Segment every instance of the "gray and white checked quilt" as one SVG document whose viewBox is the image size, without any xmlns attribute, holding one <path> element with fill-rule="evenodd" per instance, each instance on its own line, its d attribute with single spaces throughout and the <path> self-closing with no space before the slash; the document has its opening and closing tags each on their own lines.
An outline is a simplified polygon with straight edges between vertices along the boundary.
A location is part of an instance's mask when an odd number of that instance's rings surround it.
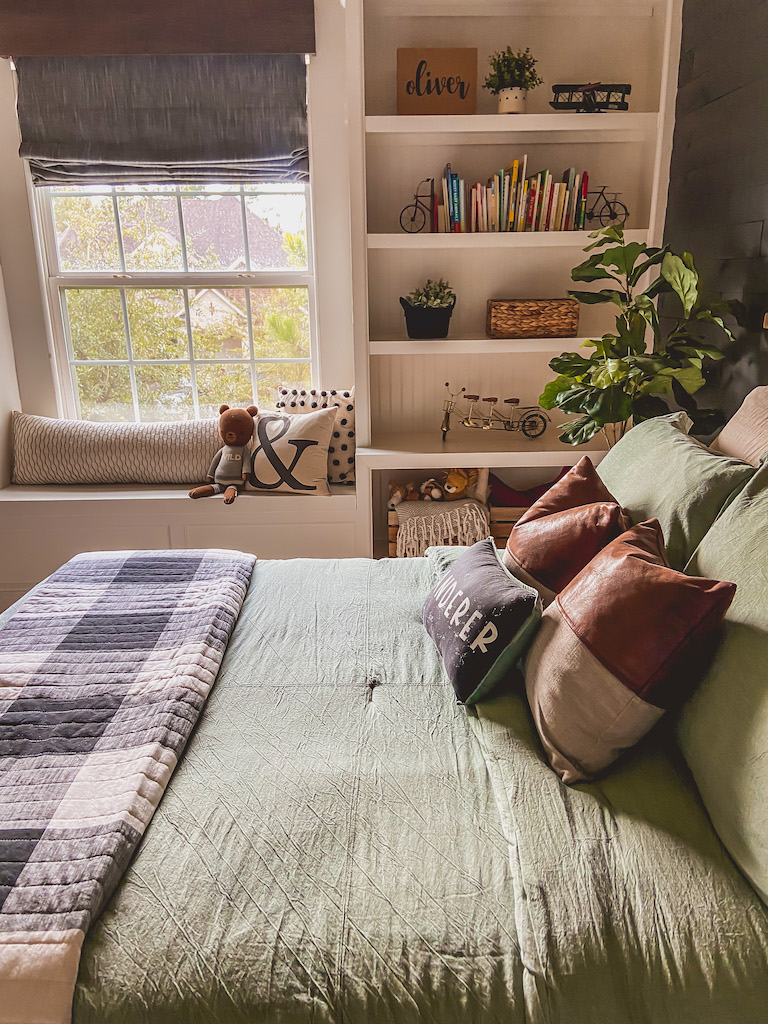
<svg viewBox="0 0 768 1024">
<path fill-rule="evenodd" d="M 48 579 L 0 629 L 0 1024 L 67 1024 L 84 934 L 116 886 L 154 812 L 212 686 L 247 590 L 255 557 L 225 550 L 88 553 L 74 558 Z"/>
</svg>

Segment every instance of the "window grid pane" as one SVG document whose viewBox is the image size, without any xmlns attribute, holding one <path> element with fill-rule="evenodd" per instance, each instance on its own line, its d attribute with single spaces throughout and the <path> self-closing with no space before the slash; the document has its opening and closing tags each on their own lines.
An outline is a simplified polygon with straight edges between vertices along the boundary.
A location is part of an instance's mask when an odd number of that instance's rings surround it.
<svg viewBox="0 0 768 1024">
<path fill-rule="evenodd" d="M 176 419 L 215 415 L 222 401 L 274 406 L 277 384 L 311 387 L 310 340 L 310 288 L 295 275 L 308 275 L 305 186 L 239 186 L 113 186 L 63 187 L 47 190 L 45 238 L 48 260 L 61 299 L 57 330 L 66 352 L 77 415 L 90 419 Z M 205 285 L 205 270 L 230 275 Z M 243 273 L 256 279 L 232 284 Z M 187 273 L 195 273 L 195 285 L 185 283 Z M 268 274 L 268 283 L 258 283 L 259 272 Z M 153 277 L 152 284 L 141 285 L 142 278 Z"/>
</svg>

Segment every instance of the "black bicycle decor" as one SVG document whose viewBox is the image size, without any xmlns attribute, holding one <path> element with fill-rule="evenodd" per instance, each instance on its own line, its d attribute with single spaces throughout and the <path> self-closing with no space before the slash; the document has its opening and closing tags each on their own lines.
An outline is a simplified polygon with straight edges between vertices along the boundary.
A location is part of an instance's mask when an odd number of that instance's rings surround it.
<svg viewBox="0 0 768 1024">
<path fill-rule="evenodd" d="M 431 224 L 434 201 L 434 178 L 428 178 L 422 180 L 417 187 L 417 190 L 413 197 L 413 202 L 402 209 L 400 216 L 401 229 L 408 233 L 417 233 L 423 230 L 427 223 Z"/>
<path fill-rule="evenodd" d="M 553 85 L 553 99 L 549 105 L 557 110 L 584 112 L 625 111 L 629 109 L 626 97 L 631 91 L 631 84 L 604 84 L 598 82 L 578 85 L 568 84 Z"/>
<path fill-rule="evenodd" d="M 610 225 L 622 225 L 626 223 L 629 213 L 627 207 L 616 198 L 622 193 L 618 192 L 607 192 L 605 185 L 598 189 L 589 191 L 588 195 L 595 197 L 591 207 L 586 212 L 586 218 L 588 222 L 599 220 L 601 226 L 606 227 Z"/>
</svg>

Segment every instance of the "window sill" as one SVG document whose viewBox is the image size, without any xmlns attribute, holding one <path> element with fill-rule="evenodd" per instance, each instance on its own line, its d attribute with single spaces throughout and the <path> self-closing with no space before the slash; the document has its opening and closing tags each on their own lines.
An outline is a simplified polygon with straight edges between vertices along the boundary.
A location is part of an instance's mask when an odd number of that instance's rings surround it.
<svg viewBox="0 0 768 1024">
<path fill-rule="evenodd" d="M 0 502 L 26 502 L 39 503 L 65 501 L 148 501 L 184 499 L 192 503 L 188 495 L 190 485 L 48 485 L 32 486 L 12 484 L 0 489 Z M 238 501 L 244 500 L 250 503 L 278 502 L 294 498 L 303 503 L 327 501 L 328 496 L 284 493 L 259 493 L 248 491 L 238 495 Z M 356 503 L 355 488 L 336 484 L 330 484 L 331 496 L 353 507 Z M 196 505 L 212 504 L 215 498 L 197 499 Z"/>
</svg>

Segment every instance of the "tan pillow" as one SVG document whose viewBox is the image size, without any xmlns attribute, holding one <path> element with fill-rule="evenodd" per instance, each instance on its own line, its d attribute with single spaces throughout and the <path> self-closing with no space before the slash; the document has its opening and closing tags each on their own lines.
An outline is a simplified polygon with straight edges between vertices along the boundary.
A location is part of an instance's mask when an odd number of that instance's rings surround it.
<svg viewBox="0 0 768 1024">
<path fill-rule="evenodd" d="M 740 408 L 710 445 L 710 450 L 728 456 L 737 458 L 756 466 L 760 465 L 760 460 L 768 451 L 768 386 L 761 386 L 753 389 L 745 398 Z"/>
</svg>

